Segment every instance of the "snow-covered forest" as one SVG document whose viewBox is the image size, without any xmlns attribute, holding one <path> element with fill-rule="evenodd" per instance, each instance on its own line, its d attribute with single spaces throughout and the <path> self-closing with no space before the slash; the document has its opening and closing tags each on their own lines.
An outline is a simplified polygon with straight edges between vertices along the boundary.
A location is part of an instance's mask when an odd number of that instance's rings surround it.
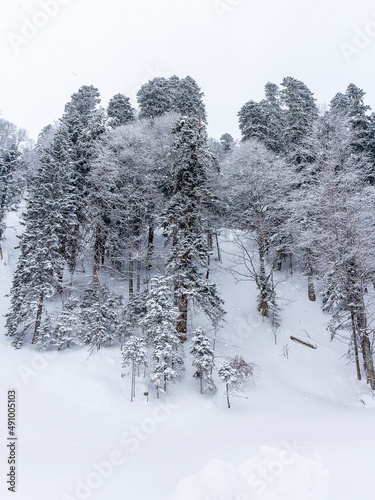
<svg viewBox="0 0 375 500">
<path fill-rule="evenodd" d="M 44 128 L 33 146 L 22 129 L 0 118 L 1 257 L 3 262 L 6 302 L 2 347 L 11 359 L 23 359 L 18 373 L 26 382 L 25 393 L 36 369 L 25 370 L 25 353 L 47 359 L 49 368 L 65 366 L 61 379 L 85 360 L 85 366 L 96 366 L 92 378 L 107 381 L 114 375 L 116 392 L 111 395 L 115 413 L 120 401 L 127 401 L 126 412 L 138 423 L 146 405 L 179 404 L 193 415 L 197 404 L 192 388 L 206 406 L 201 417 L 235 426 L 250 426 L 255 402 L 270 416 L 285 388 L 297 383 L 323 400 L 321 389 L 327 384 L 327 394 L 337 393 L 349 423 L 348 405 L 354 404 L 353 420 L 360 410 L 372 409 L 375 384 L 374 349 L 375 289 L 375 115 L 366 103 L 365 92 L 352 83 L 333 96 L 328 108 L 322 110 L 308 86 L 293 77 L 285 77 L 280 84 L 267 83 L 262 101 L 246 101 L 238 112 L 241 141 L 224 132 L 220 138 L 209 138 L 203 91 L 192 77 L 155 78 L 141 86 L 137 94 L 138 108 L 132 108 L 129 97 L 117 93 L 104 108 L 97 87 L 84 85 L 72 95 L 59 121 Z M 299 470 L 277 489 L 276 473 L 265 492 L 245 480 L 236 467 L 213 461 L 199 475 L 176 488 L 173 499 L 277 499 L 322 500 L 343 498 L 337 489 L 329 497 L 325 490 L 326 472 L 318 460 L 298 457 Z M 84 498 L 75 492 L 73 484 L 57 498 Z M 119 498 L 120 490 L 110 496 L 91 487 L 93 498 Z M 309 489 L 297 484 L 303 471 L 311 478 Z M 261 393 L 269 390 L 274 380 L 274 395 L 264 403 Z M 213 476 L 221 485 L 217 491 L 204 482 Z M 341 409 L 335 407 L 337 429 L 345 428 L 339 417 Z M 155 494 L 155 499 L 166 498 L 173 490 L 173 478 L 170 491 Z M 129 499 L 147 498 L 135 489 Z M 265 464 L 275 451 L 263 451 Z M 252 314 L 250 323 L 238 319 Z M 245 467 L 254 472 L 253 461 Z M 13 249 L 16 227 L 18 243 Z"/>
</svg>

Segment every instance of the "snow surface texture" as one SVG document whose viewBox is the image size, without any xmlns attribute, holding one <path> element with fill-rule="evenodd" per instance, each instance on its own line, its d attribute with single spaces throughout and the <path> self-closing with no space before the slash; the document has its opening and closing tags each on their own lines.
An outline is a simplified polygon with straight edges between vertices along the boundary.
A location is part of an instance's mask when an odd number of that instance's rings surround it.
<svg viewBox="0 0 375 500">
<path fill-rule="evenodd" d="M 231 409 L 227 409 L 223 384 L 214 376 L 220 391 L 214 395 L 200 395 L 190 358 L 186 358 L 187 369 L 180 382 L 170 386 L 169 393 L 158 401 L 152 391 L 148 402 L 143 394 L 148 386 L 139 380 L 135 401 L 130 403 L 130 379 L 123 376 L 119 348 L 104 349 L 90 355 L 84 348 L 42 353 L 30 347 L 14 351 L 5 335 L 0 336 L 0 381 L 4 408 L 1 429 L 1 497 L 19 500 L 259 500 L 351 500 L 355 498 L 375 498 L 374 480 L 375 408 L 373 395 L 366 384 L 356 381 L 354 367 L 345 359 L 346 345 L 330 341 L 325 326 L 329 318 L 321 312 L 319 303 L 308 302 L 305 282 L 294 276 L 280 285 L 282 326 L 275 345 L 272 331 L 256 310 L 257 291 L 252 283 L 235 283 L 231 274 L 226 269 L 232 265 L 229 256 L 225 254 L 224 269 L 215 268 L 214 275 L 226 304 L 226 323 L 217 336 L 217 367 L 229 355 L 237 353 L 257 365 L 256 381 L 248 384 L 246 397 L 231 397 Z M 17 389 L 17 493 L 8 492 L 6 482 L 7 462 L 5 409 L 7 389 Z M 15 230 L 9 227 L 4 244 L 4 260 L 1 264 L 1 297 L 9 291 L 17 256 Z M 318 346 L 316 350 L 290 341 L 291 334 L 305 338 Z M 200 314 L 194 317 L 192 327 L 207 327 L 207 320 Z M 222 246 L 225 251 L 231 251 L 232 245 L 223 234 Z M 9 298 L 1 300 L 1 315 L 7 312 Z M 8 219 L 8 226 L 16 226 L 17 218 L 12 214 Z M 289 357 L 283 356 L 289 346 Z"/>
</svg>

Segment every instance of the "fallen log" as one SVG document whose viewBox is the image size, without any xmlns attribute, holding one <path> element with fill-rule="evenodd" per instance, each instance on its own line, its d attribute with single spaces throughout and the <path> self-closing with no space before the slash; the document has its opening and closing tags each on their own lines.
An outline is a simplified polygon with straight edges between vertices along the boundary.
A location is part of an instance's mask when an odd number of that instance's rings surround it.
<svg viewBox="0 0 375 500">
<path fill-rule="evenodd" d="M 311 344 L 311 343 L 301 339 L 297 338 L 293 336 L 290 336 L 290 339 L 296 342 L 300 343 L 309 347 L 313 349 L 317 349 L 317 345 Z"/>
</svg>

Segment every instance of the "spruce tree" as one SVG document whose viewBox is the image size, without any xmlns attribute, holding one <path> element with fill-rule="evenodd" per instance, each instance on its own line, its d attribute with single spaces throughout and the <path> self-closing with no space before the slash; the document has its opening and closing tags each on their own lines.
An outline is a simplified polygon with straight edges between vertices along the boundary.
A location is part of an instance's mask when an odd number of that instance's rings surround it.
<svg viewBox="0 0 375 500">
<path fill-rule="evenodd" d="M 209 231 L 208 215 L 211 207 L 212 196 L 208 182 L 208 169 L 217 169 L 217 161 L 207 146 L 207 137 L 204 125 L 196 118 L 185 118 L 179 120 L 173 130 L 174 140 L 172 151 L 174 161 L 173 182 L 173 193 L 164 212 L 161 217 L 161 221 L 165 234 L 171 243 L 171 248 L 167 256 L 167 272 L 172 277 L 179 314 L 177 325 L 178 333 L 182 343 L 187 339 L 187 328 L 188 306 L 189 302 L 199 305 L 210 319 L 216 328 L 224 314 L 222 306 L 223 302 L 219 296 L 215 285 L 210 282 L 202 276 L 201 268 L 209 263 L 210 249 L 205 236 Z"/>
<path fill-rule="evenodd" d="M 211 342 L 207 337 L 204 331 L 200 327 L 193 332 L 193 336 L 191 340 L 190 353 L 193 357 L 193 365 L 196 369 L 194 376 L 199 380 L 200 388 L 200 393 L 203 394 L 204 390 L 208 390 L 210 392 L 215 392 L 216 388 L 212 378 L 212 371 L 214 367 L 214 354 Z"/>
<path fill-rule="evenodd" d="M 135 118 L 133 109 L 130 103 L 130 99 L 124 95 L 119 93 L 114 96 L 109 102 L 107 110 L 107 114 L 111 119 L 111 126 L 114 127 L 118 126 L 123 125 L 134 120 Z"/>
<path fill-rule="evenodd" d="M 161 390 L 165 392 L 169 381 L 175 381 L 178 377 L 178 371 L 183 368 L 183 353 L 176 327 L 176 323 L 178 312 L 173 303 L 170 284 L 168 279 L 162 276 L 157 276 L 151 279 L 149 292 L 146 301 L 146 312 L 145 316 L 141 322 L 147 341 L 153 346 L 152 358 L 154 362 L 151 375 L 151 383 L 155 386 L 158 398 Z"/>
<path fill-rule="evenodd" d="M 122 297 L 113 292 L 104 284 L 100 282 L 100 277 L 96 276 L 89 284 L 84 291 L 80 299 L 80 317 L 82 332 L 82 339 L 85 344 L 90 346 L 90 351 L 98 350 L 102 347 L 110 345 L 120 341 L 121 313 Z"/>
<path fill-rule="evenodd" d="M 20 347 L 29 331 L 33 331 L 32 343 L 37 342 L 45 310 L 45 301 L 56 293 L 60 288 L 64 262 L 61 250 L 61 240 L 59 232 L 67 214 L 63 211 L 62 201 L 65 199 L 64 184 L 61 179 L 64 175 L 69 162 L 66 157 L 62 159 L 65 153 L 61 143 L 56 152 L 53 148 L 45 154 L 30 189 L 30 198 L 24 218 L 25 230 L 21 237 L 19 246 L 21 251 L 11 290 L 11 307 L 7 317 L 7 323 L 8 335 L 12 337 L 15 346 Z M 60 155 L 60 162 L 54 163 L 55 155 Z"/>
<path fill-rule="evenodd" d="M 122 350 L 123 360 L 123 367 L 130 366 L 131 370 L 131 403 L 135 396 L 136 381 L 136 377 L 137 373 L 142 366 L 147 367 L 147 351 L 145 343 L 143 339 L 138 338 L 132 335 L 126 342 L 123 346 Z"/>
</svg>

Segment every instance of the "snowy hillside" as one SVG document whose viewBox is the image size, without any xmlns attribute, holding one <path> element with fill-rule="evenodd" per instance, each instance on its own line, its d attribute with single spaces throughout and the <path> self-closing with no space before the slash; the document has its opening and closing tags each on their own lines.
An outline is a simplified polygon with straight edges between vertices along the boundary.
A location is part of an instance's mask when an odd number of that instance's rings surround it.
<svg viewBox="0 0 375 500">
<path fill-rule="evenodd" d="M 123 376 L 119 348 L 106 348 L 89 355 L 85 348 L 43 353 L 29 346 L 15 351 L 1 326 L 0 348 L 1 392 L 5 401 L 8 389 L 17 390 L 17 493 L 7 493 L 4 479 L 8 470 L 4 411 L 2 437 L 2 497 L 23 500 L 215 500 L 343 500 L 374 497 L 373 463 L 375 436 L 375 401 L 367 384 L 356 381 L 354 367 L 347 365 L 346 346 L 336 341 L 331 343 L 325 326 L 328 319 L 321 311 L 319 301 L 312 303 L 307 300 L 306 283 L 299 277 L 291 276 L 280 285 L 282 327 L 275 343 L 271 329 L 262 319 L 256 309 L 256 288 L 251 282 L 236 283 L 229 271 L 232 245 L 222 234 L 223 264 L 215 263 L 214 278 L 225 301 L 226 322 L 217 335 L 217 364 L 223 360 L 222 356 L 236 353 L 257 365 L 254 381 L 248 383 L 246 394 L 231 398 L 232 407 L 227 409 L 223 383 L 216 380 L 219 390 L 214 396 L 200 395 L 189 356 L 181 382 L 169 386 L 169 394 L 157 400 L 153 390 L 146 402 L 147 386 L 138 382 L 135 402 L 130 403 L 130 378 Z M 15 239 L 16 215 L 9 216 L 1 273 L 0 296 L 8 294 L 16 262 Z M 306 339 L 318 346 L 315 350 L 290 340 L 291 335 Z M 6 313 L 10 299 L 1 300 L 1 315 Z M 202 326 L 202 317 L 196 316 L 196 326 Z"/>
</svg>

